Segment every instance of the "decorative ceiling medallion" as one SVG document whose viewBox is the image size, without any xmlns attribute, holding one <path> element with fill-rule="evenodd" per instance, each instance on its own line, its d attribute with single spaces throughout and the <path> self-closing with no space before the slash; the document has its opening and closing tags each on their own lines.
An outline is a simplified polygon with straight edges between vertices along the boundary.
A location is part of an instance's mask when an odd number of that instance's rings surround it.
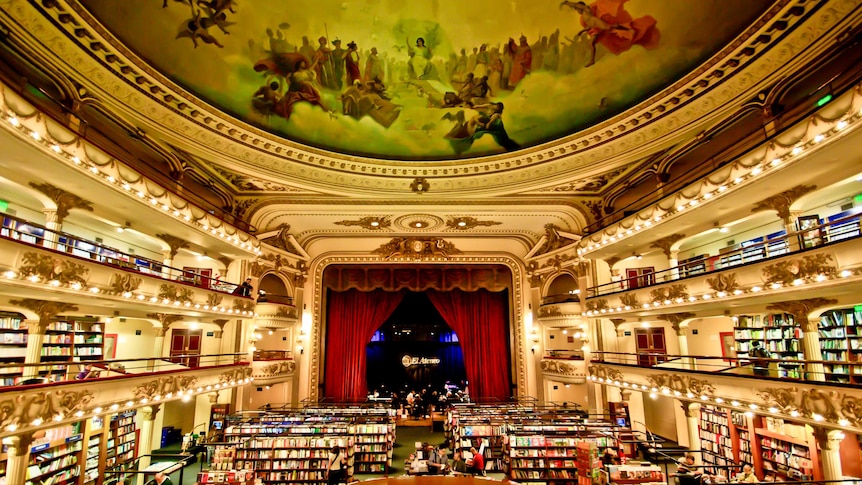
<svg viewBox="0 0 862 485">
<path fill-rule="evenodd" d="M 417 230 L 435 230 L 443 226 L 444 222 L 442 218 L 429 214 L 412 214 L 396 218 L 393 222 L 395 229 L 416 231 Z"/>
<path fill-rule="evenodd" d="M 391 222 L 388 216 L 369 216 L 361 218 L 358 220 L 344 220 L 335 222 L 336 225 L 349 226 L 359 226 L 365 229 L 372 230 L 377 230 L 391 227 Z"/>
<path fill-rule="evenodd" d="M 409 237 L 394 238 L 388 243 L 382 245 L 377 249 L 372 252 L 381 256 L 386 259 L 401 258 L 408 258 L 416 260 L 435 258 L 448 258 L 450 255 L 463 253 L 452 244 L 441 238 Z"/>
<path fill-rule="evenodd" d="M 490 226 L 503 224 L 501 222 L 495 221 L 481 221 L 473 217 L 452 217 L 446 221 L 446 226 L 451 229 L 460 230 L 468 230 L 480 226 Z"/>
</svg>

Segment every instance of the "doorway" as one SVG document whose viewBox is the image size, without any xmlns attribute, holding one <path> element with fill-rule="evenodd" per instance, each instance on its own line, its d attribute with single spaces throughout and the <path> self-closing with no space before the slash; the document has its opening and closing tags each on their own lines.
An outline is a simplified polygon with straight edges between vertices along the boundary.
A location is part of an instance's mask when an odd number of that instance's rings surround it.
<svg viewBox="0 0 862 485">
<path fill-rule="evenodd" d="M 170 361 L 179 364 L 189 367 L 197 367 L 201 364 L 199 356 L 201 352 L 202 334 L 203 330 L 177 329 L 172 329 L 171 338 Z"/>
<path fill-rule="evenodd" d="M 635 329 L 636 349 L 638 356 L 638 365 L 641 366 L 651 367 L 663 362 L 667 362 L 667 352 L 664 328 L 659 327 L 657 328 L 641 328 Z"/>
</svg>

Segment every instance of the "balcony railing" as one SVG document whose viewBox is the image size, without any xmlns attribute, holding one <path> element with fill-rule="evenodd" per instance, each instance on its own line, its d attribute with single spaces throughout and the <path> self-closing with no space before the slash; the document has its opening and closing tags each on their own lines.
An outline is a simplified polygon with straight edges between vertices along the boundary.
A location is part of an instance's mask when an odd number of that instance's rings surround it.
<svg viewBox="0 0 862 485">
<path fill-rule="evenodd" d="M 292 359 L 292 351 L 278 350 L 256 350 L 253 355 L 253 360 L 257 362 L 257 361 L 280 360 L 285 360 Z"/>
<path fill-rule="evenodd" d="M 697 261 L 690 262 L 653 273 L 644 274 L 588 288 L 586 293 L 590 298 L 654 285 L 717 272 L 730 268 L 771 259 L 829 245 L 841 241 L 860 237 L 860 214 L 849 216 L 788 234 L 781 235 L 728 252 Z"/>
<path fill-rule="evenodd" d="M 820 360 L 757 358 L 698 355 L 679 355 L 651 352 L 638 352 L 632 353 L 596 351 L 591 354 L 591 363 L 605 363 L 650 368 L 688 370 L 728 375 L 749 376 L 786 381 L 787 380 L 825 382 L 853 386 L 862 388 L 862 362 L 842 360 Z M 834 370 L 836 366 L 842 366 L 845 371 L 840 373 L 826 372 L 824 365 Z"/>
<path fill-rule="evenodd" d="M 193 369 L 197 369 L 241 363 L 247 360 L 248 353 L 229 353 L 227 354 L 180 354 L 164 357 L 130 359 L 90 360 L 79 362 L 51 362 L 0 364 L 0 377 L 22 375 L 30 377 L 16 379 L 14 385 L 0 386 L 0 393 L 16 390 L 50 386 L 66 383 L 87 381 L 94 382 L 106 379 L 119 379 L 139 376 L 144 374 Z"/>
<path fill-rule="evenodd" d="M 164 265 L 162 262 L 123 252 L 116 249 L 63 232 L 54 231 L 41 225 L 12 216 L 4 215 L 0 229 L 0 237 L 37 247 L 110 266 L 132 271 L 158 278 L 178 282 L 196 287 L 243 297 L 250 297 L 250 294 L 242 294 L 242 287 L 235 283 L 225 282 L 209 276 Z"/>
<path fill-rule="evenodd" d="M 260 291 L 257 301 L 259 303 L 272 303 L 290 306 L 294 306 L 294 299 L 292 296 L 269 293 Z"/>
</svg>

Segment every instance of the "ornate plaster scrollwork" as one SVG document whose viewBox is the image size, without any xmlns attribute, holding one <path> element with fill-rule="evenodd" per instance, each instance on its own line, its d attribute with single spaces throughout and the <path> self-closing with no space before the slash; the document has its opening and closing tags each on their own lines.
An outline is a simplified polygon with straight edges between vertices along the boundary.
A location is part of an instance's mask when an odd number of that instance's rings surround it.
<svg viewBox="0 0 862 485">
<path fill-rule="evenodd" d="M 602 365 L 589 365 L 588 368 L 588 374 L 597 378 L 601 378 L 612 381 L 619 380 L 623 380 L 624 378 L 623 374 L 616 369 Z"/>
<path fill-rule="evenodd" d="M 61 284 L 65 285 L 69 285 L 73 283 L 86 284 L 86 277 L 89 271 L 83 264 L 65 260 L 61 260 L 48 255 L 44 255 L 34 252 L 28 252 L 23 255 L 22 260 L 23 264 L 18 267 L 18 273 L 23 277 L 38 276 L 45 281 L 56 280 Z"/>
<path fill-rule="evenodd" d="M 818 275 L 829 276 L 833 276 L 837 271 L 832 261 L 832 256 L 827 253 L 817 253 L 819 254 L 808 255 L 798 259 L 783 260 L 763 267 L 762 272 L 764 278 L 765 284 L 779 283 L 785 285 L 791 284 L 796 280 L 817 277 Z"/>
<path fill-rule="evenodd" d="M 600 299 L 596 300 L 591 300 L 587 301 L 586 306 L 587 311 L 593 311 L 598 312 L 602 310 L 607 310 L 609 307 L 608 301 L 605 299 Z"/>
<path fill-rule="evenodd" d="M 0 428 L 5 428 L 10 425 L 20 427 L 27 426 L 37 420 L 47 422 L 59 416 L 66 417 L 83 408 L 93 400 L 94 396 L 90 390 L 74 391 L 58 390 L 54 391 L 31 393 L 18 393 L 0 401 Z"/>
<path fill-rule="evenodd" d="M 541 361 L 541 369 L 543 373 L 557 374 L 561 376 L 582 379 L 586 380 L 584 373 L 578 369 L 576 365 L 565 361 L 550 359 L 545 359 Z"/>
<path fill-rule="evenodd" d="M 256 304 L 252 301 L 247 301 L 236 299 L 234 299 L 232 309 L 236 311 L 243 312 L 243 311 L 248 312 L 253 312 Z"/>
<path fill-rule="evenodd" d="M 142 278 L 134 276 L 130 274 L 120 273 L 115 273 L 112 277 L 110 286 L 112 292 L 119 294 L 136 291 L 140 286 L 142 282 Z"/>
<path fill-rule="evenodd" d="M 712 397 L 715 393 L 715 387 L 707 381 L 690 377 L 685 375 L 675 374 L 657 374 L 646 377 L 648 382 L 653 387 L 660 389 L 667 389 L 681 393 L 686 395 L 690 393 L 699 396 L 703 395 Z"/>
<path fill-rule="evenodd" d="M 160 285 L 157 297 L 163 300 L 178 301 L 182 303 L 190 302 L 191 303 L 193 299 L 193 290 L 186 288 L 180 288 L 176 286 L 167 284 Z"/>
<path fill-rule="evenodd" d="M 546 307 L 540 307 L 537 315 L 541 318 L 545 317 L 549 317 L 562 316 L 563 314 L 560 309 L 556 306 L 550 306 Z"/>
<path fill-rule="evenodd" d="M 638 300 L 637 294 L 633 293 L 625 293 L 621 295 L 620 300 L 622 305 L 634 308 L 641 306 Z"/>
<path fill-rule="evenodd" d="M 237 368 L 231 370 L 224 373 L 219 376 L 219 382 L 223 384 L 240 381 L 250 377 L 252 372 L 251 368 L 247 367 Z"/>
<path fill-rule="evenodd" d="M 207 298 L 207 304 L 211 307 L 215 307 L 219 306 L 222 302 L 223 300 L 223 296 L 218 294 L 210 294 Z"/>
<path fill-rule="evenodd" d="M 281 361 L 283 362 L 274 363 L 264 366 L 260 371 L 260 377 L 276 377 L 282 375 L 286 375 L 294 372 L 297 364 L 293 361 Z"/>
<path fill-rule="evenodd" d="M 198 378 L 193 376 L 183 375 L 176 375 L 162 377 L 145 383 L 134 388 L 132 392 L 137 399 L 146 398 L 151 400 L 157 396 L 166 396 L 170 394 L 187 391 L 197 383 Z"/>
<path fill-rule="evenodd" d="M 682 284 L 672 284 L 651 290 L 650 297 L 652 303 L 662 302 L 667 300 L 674 301 L 687 299 L 689 295 L 686 285 Z"/>
<path fill-rule="evenodd" d="M 708 286 L 713 290 L 717 292 L 724 292 L 729 293 L 739 289 L 739 284 L 737 281 L 735 273 L 730 273 L 724 274 L 718 273 L 715 277 L 706 279 Z"/>
<path fill-rule="evenodd" d="M 846 420 L 849 425 L 856 426 L 862 425 L 862 398 L 842 393 L 836 390 L 823 390 L 818 388 L 802 389 L 795 387 L 788 388 L 769 388 L 761 389 L 757 394 L 765 407 L 774 407 L 787 414 L 797 413 L 810 418 L 835 422 Z"/>
<path fill-rule="evenodd" d="M 275 315 L 276 317 L 281 318 L 290 318 L 294 319 L 297 318 L 297 312 L 296 308 L 292 308 L 288 309 L 283 307 L 279 307 Z"/>
<path fill-rule="evenodd" d="M 436 237 L 398 237 L 392 239 L 390 242 L 382 245 L 372 252 L 386 259 L 390 259 L 396 257 L 406 257 L 420 259 L 435 257 L 448 257 L 454 254 L 462 254 L 452 243 Z"/>
</svg>

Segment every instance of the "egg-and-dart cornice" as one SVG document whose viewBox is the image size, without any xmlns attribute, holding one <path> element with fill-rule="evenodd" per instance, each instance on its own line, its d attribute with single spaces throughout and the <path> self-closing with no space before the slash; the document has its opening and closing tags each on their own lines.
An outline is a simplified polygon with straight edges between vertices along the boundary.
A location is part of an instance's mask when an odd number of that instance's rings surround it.
<svg viewBox="0 0 862 485">
<path fill-rule="evenodd" d="M 340 187 L 351 186 L 353 191 L 403 191 L 405 181 L 399 177 L 434 177 L 437 193 L 484 189 L 508 192 L 550 173 L 573 177 L 581 169 L 607 168 L 632 161 L 625 158 L 644 155 L 644 150 L 656 150 L 680 140 L 684 132 L 690 133 L 734 107 L 719 109 L 783 71 L 794 68 L 796 53 L 810 51 L 826 32 L 840 27 L 859 2 L 850 0 L 829 3 L 828 10 L 818 1 L 778 2 L 733 42 L 692 73 L 635 108 L 583 132 L 510 156 L 496 156 L 458 162 L 413 162 L 397 165 L 390 161 L 364 159 L 302 147 L 224 115 L 182 89 L 142 61 L 118 41 L 76 2 L 56 0 L 35 5 L 24 0 L 7 0 L 3 13 L 14 20 L 14 35 L 37 39 L 31 46 L 65 59 L 62 69 L 110 98 L 105 103 L 162 129 L 164 137 L 175 136 L 183 144 L 194 143 L 197 150 L 207 149 L 214 158 L 222 157 L 230 167 L 274 179 L 289 177 L 321 186 Z M 49 35 L 58 29 L 66 35 Z"/>
</svg>

